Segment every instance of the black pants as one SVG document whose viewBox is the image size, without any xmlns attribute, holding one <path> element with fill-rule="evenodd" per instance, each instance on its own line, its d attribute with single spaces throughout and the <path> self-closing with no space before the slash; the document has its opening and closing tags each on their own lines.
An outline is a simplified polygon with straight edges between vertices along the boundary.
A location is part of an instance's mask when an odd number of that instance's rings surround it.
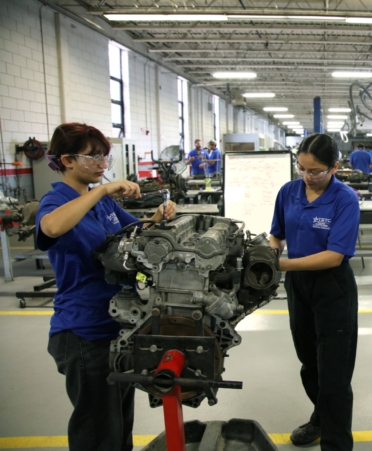
<svg viewBox="0 0 372 451">
<path fill-rule="evenodd" d="M 106 380 L 110 372 L 109 365 L 109 352 L 110 340 L 105 339 L 89 342 L 68 331 L 52 335 L 49 340 L 48 351 L 54 357 L 59 373 L 66 375 L 66 390 L 74 409 L 69 422 L 68 429 L 69 451 L 133 451 L 132 432 L 134 412 L 134 388 L 127 384 L 108 385 Z"/>
<path fill-rule="evenodd" d="M 301 375 L 303 385 L 308 396 L 315 406 L 310 422 L 321 427 L 321 451 L 352 451 L 353 441 L 351 432 L 353 396 L 351 382 L 355 362 L 357 342 L 357 312 L 358 308 L 357 289 L 353 272 L 348 263 L 342 263 L 339 267 L 317 271 L 302 271 L 286 272 L 285 287 L 287 291 L 291 330 L 297 355 L 302 364 Z"/>
</svg>

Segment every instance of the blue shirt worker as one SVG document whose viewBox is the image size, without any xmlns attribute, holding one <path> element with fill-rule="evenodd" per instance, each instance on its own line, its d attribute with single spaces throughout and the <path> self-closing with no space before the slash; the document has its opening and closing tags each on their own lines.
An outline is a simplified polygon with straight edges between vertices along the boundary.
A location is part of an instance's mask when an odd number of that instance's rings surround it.
<svg viewBox="0 0 372 451">
<path fill-rule="evenodd" d="M 206 170 L 206 160 L 208 159 L 208 155 L 206 150 L 202 148 L 202 142 L 200 139 L 196 139 L 194 143 L 195 144 L 195 148 L 189 152 L 188 158 L 185 162 L 187 164 L 191 164 L 191 176 L 199 175 L 203 175 L 207 177 L 208 173 Z"/>
<path fill-rule="evenodd" d="M 115 195 L 140 197 L 139 186 L 135 183 L 125 180 L 99 185 L 91 190 L 88 185 L 99 183 L 106 169 L 112 167 L 113 159 L 110 153 L 111 144 L 98 129 L 85 124 L 71 123 L 59 125 L 54 132 L 47 156 L 50 168 L 62 173 L 64 181 L 52 184 L 52 189 L 41 200 L 36 220 L 38 248 L 47 252 L 56 276 L 57 291 L 54 301 L 54 310 L 49 337 L 48 352 L 54 357 L 58 371 L 66 377 L 66 391 L 74 408 L 68 424 L 69 451 L 133 451 L 132 432 L 134 409 L 134 388 L 129 384 L 108 385 L 106 380 L 110 372 L 109 363 L 110 341 L 118 337 L 120 324 L 113 320 L 108 313 L 110 299 L 120 290 L 121 286 L 108 284 L 104 278 L 104 268 L 96 265 L 91 252 L 105 242 L 107 236 L 138 220 L 123 210 L 108 196 Z M 175 203 L 168 201 L 165 212 L 166 219 L 175 215 Z M 161 223 L 163 210 L 162 204 L 151 219 Z"/>
<path fill-rule="evenodd" d="M 352 152 L 350 156 L 350 165 L 352 169 L 356 170 L 360 170 L 364 173 L 368 173 L 367 174 L 371 172 L 372 164 L 372 160 L 371 156 L 365 149 L 364 145 L 360 143 L 360 144 L 357 145 L 357 149 Z"/>
<path fill-rule="evenodd" d="M 220 174 L 221 166 L 221 153 L 217 147 L 217 144 L 215 140 L 212 140 L 208 142 L 208 147 L 210 151 L 208 155 L 208 162 L 207 160 L 208 168 L 208 173 L 210 177 L 218 176 Z"/>
<path fill-rule="evenodd" d="M 301 178 L 287 183 L 280 190 L 277 196 L 271 231 L 270 245 L 283 250 L 286 241 L 289 258 L 280 260 L 280 270 L 285 272 L 285 287 L 287 294 L 291 331 L 297 355 L 302 365 L 301 374 L 303 386 L 314 407 L 309 421 L 293 431 L 290 438 L 294 445 L 307 445 L 320 437 L 320 447 L 322 451 L 350 451 L 354 448 L 351 429 L 353 397 L 351 382 L 355 362 L 357 343 L 357 323 L 358 301 L 355 278 L 349 262 L 355 253 L 360 214 L 359 202 L 353 190 L 335 178 L 340 159 L 336 143 L 329 135 L 316 133 L 302 140 L 297 153 L 297 167 Z"/>
</svg>

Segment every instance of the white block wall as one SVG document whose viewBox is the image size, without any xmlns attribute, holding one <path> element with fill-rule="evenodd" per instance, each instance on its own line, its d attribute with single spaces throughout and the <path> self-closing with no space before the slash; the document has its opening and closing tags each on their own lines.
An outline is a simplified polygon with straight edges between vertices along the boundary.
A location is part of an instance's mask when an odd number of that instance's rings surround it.
<svg viewBox="0 0 372 451">
<path fill-rule="evenodd" d="M 15 143 L 24 143 L 30 137 L 34 137 L 41 142 L 48 142 L 55 128 L 63 121 L 74 121 L 85 122 L 98 128 L 107 135 L 111 135 L 111 101 L 110 103 L 107 39 L 72 20 L 59 15 L 61 35 L 64 39 L 62 45 L 62 58 L 59 64 L 56 34 L 57 29 L 55 12 L 46 6 L 41 9 L 44 50 L 45 74 L 44 74 L 43 51 L 39 14 L 40 3 L 35 0 L 1 0 L 0 5 L 0 115 L 2 127 L 3 153 L 0 158 L 10 164 L 15 158 Z M 33 197 L 33 181 L 31 175 L 19 175 L 19 184 L 26 189 L 27 198 Z M 0 184 L 4 184 L 9 188 L 17 188 L 17 182 L 14 176 L 0 177 Z M 31 162 L 22 153 L 17 158 L 23 162 L 22 168 L 31 168 Z M 65 114 L 61 112 L 61 92 L 64 92 Z M 13 169 L 11 165 L 5 164 L 6 169 Z"/>
</svg>

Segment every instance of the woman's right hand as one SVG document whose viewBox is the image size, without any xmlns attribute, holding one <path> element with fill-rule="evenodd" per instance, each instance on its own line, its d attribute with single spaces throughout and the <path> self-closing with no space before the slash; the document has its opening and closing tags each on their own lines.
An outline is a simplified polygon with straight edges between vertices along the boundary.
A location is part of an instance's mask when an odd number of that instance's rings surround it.
<svg viewBox="0 0 372 451">
<path fill-rule="evenodd" d="M 141 197 L 139 184 L 124 179 L 115 182 L 111 182 L 106 184 L 101 185 L 105 190 L 105 195 L 111 195 L 123 197 L 130 197 L 139 198 Z"/>
</svg>

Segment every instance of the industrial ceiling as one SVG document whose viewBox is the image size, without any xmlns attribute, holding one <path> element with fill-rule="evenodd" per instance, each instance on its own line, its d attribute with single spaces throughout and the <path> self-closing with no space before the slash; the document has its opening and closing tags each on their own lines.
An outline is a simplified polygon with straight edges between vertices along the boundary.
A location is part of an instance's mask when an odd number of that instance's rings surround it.
<svg viewBox="0 0 372 451">
<path fill-rule="evenodd" d="M 46 0 L 45 3 L 52 4 L 86 22 L 99 27 L 118 41 L 123 40 L 153 59 L 171 67 L 194 83 L 203 86 L 239 106 L 244 101 L 247 107 L 262 114 L 270 115 L 272 122 L 297 121 L 311 132 L 313 128 L 313 98 L 319 96 L 322 102 L 324 123 L 327 130 L 328 115 L 347 115 L 343 128 L 372 133 L 372 104 L 368 89 L 371 80 L 355 72 L 372 72 L 372 0 L 281 1 L 219 0 Z M 239 71 L 254 72 L 257 76 L 251 79 L 215 79 L 213 72 L 231 72 Z M 272 117 L 279 113 L 262 111 L 264 107 L 278 107 L 289 108 L 284 114 L 291 114 L 293 118 L 280 119 Z M 266 98 L 242 98 L 243 93 L 273 93 L 276 97 Z M 356 74 L 346 78 L 336 78 L 331 74 L 336 71 L 352 71 Z M 329 108 L 347 108 L 351 106 L 351 113 L 329 113 Z M 109 14 L 124 14 L 124 20 L 109 20 Z M 167 15 L 166 20 L 154 20 L 158 14 Z M 173 20 L 175 16 L 183 15 L 182 21 Z M 128 17 L 129 13 L 142 16 L 139 18 Z M 350 105 L 350 96 L 354 105 Z"/>
</svg>

